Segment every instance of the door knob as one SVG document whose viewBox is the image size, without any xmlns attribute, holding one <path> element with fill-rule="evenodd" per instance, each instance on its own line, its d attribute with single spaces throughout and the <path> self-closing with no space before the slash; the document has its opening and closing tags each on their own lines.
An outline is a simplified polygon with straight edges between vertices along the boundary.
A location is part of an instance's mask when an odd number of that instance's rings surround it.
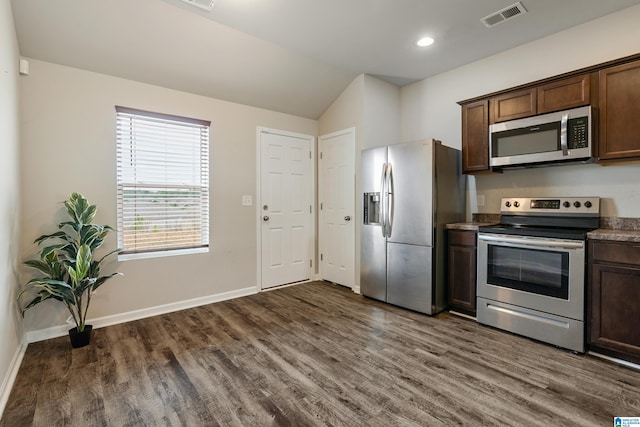
<svg viewBox="0 0 640 427">
<path fill-rule="evenodd" d="M 351 219 L 351 217 L 349 216 L 345 216 L 344 219 L 346 221 L 350 221 Z"/>
<path fill-rule="evenodd" d="M 263 221 L 265 221 L 265 222 L 269 220 L 269 216 L 265 215 L 264 217 L 263 215 Z"/>
</svg>

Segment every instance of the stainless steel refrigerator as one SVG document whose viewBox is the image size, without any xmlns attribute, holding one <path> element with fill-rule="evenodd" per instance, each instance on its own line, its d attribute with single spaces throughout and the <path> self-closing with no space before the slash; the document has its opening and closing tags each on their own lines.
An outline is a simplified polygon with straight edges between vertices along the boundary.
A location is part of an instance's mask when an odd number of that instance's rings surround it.
<svg viewBox="0 0 640 427">
<path fill-rule="evenodd" d="M 363 211 L 361 219 L 361 258 L 360 285 L 362 294 L 375 299 L 430 315 L 436 314 L 446 308 L 446 266 L 445 227 L 447 223 L 461 222 L 464 217 L 464 180 L 460 171 L 460 152 L 435 140 L 424 140 L 364 150 L 361 156 Z"/>
</svg>

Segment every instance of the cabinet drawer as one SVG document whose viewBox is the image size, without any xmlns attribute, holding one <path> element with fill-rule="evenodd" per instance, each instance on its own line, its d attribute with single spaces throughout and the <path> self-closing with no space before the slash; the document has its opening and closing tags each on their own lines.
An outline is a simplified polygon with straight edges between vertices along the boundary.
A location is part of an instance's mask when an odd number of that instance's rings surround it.
<svg viewBox="0 0 640 427">
<path fill-rule="evenodd" d="M 608 242 L 592 241 L 591 248 L 591 254 L 593 262 L 607 262 L 629 264 L 640 266 L 640 243 Z"/>
<path fill-rule="evenodd" d="M 449 245 L 468 246 L 476 246 L 476 231 L 471 231 L 449 230 L 448 233 L 449 241 Z"/>
</svg>

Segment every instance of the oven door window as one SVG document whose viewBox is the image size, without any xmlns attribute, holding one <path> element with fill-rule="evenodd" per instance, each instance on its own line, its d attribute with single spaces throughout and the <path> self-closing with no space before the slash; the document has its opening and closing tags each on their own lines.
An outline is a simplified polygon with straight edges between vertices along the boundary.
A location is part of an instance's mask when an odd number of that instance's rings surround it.
<svg viewBox="0 0 640 427">
<path fill-rule="evenodd" d="M 568 300 L 569 270 L 569 253 L 555 251 L 519 248 L 493 245 L 488 245 L 487 282 L 491 284 L 532 293 Z"/>
</svg>

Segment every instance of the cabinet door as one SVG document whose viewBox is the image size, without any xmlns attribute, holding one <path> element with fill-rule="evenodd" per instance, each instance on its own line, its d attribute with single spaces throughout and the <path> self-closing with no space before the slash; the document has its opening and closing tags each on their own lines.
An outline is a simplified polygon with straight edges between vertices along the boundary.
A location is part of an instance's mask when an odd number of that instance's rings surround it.
<svg viewBox="0 0 640 427">
<path fill-rule="evenodd" d="M 488 100 L 482 100 L 471 103 L 462 105 L 462 165 L 463 173 L 468 173 L 485 172 L 490 170 L 489 163 L 489 130 L 488 115 L 489 107 Z"/>
<path fill-rule="evenodd" d="M 537 111 L 537 92 L 535 88 L 529 88 L 527 89 L 510 92 L 494 97 L 490 100 L 491 118 L 491 123 L 496 123 L 535 115 Z"/>
<path fill-rule="evenodd" d="M 591 348 L 635 363 L 640 363 L 640 299 L 640 268 L 631 268 L 595 263 L 591 266 L 590 315 L 590 326 L 589 335 Z"/>
<path fill-rule="evenodd" d="M 448 301 L 450 306 L 454 309 L 463 313 L 475 316 L 476 312 L 476 275 L 477 261 L 475 241 L 476 241 L 476 233 L 472 231 L 457 231 L 449 230 L 449 237 L 448 262 Z M 472 245 L 462 246 L 454 243 L 467 243 Z"/>
<path fill-rule="evenodd" d="M 601 70 L 599 74 L 599 125 L 598 160 L 607 160 L 640 158 L 640 134 L 637 130 L 637 123 L 640 116 L 640 60 L 630 63 Z"/>
<path fill-rule="evenodd" d="M 537 113 L 539 114 L 556 111 L 588 105 L 590 104 L 590 74 L 586 74 L 578 76 L 564 79 L 543 85 L 537 88 Z"/>
</svg>

